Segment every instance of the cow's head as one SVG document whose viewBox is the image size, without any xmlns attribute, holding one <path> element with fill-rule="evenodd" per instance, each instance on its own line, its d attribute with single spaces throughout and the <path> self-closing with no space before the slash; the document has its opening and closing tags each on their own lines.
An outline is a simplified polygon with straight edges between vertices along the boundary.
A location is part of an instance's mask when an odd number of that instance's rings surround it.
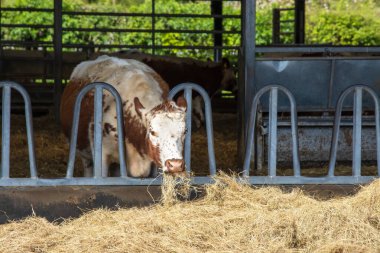
<svg viewBox="0 0 380 253">
<path fill-rule="evenodd" d="M 233 90 L 237 89 L 237 81 L 235 73 L 228 59 L 227 58 L 223 58 L 222 60 L 223 72 L 221 84 L 221 89 L 226 90 L 235 91 Z"/>
<path fill-rule="evenodd" d="M 166 101 L 150 110 L 151 111 L 146 110 L 137 97 L 134 100 L 135 108 L 138 115 L 146 122 L 147 132 L 148 154 L 154 163 L 165 172 L 172 173 L 178 173 L 184 171 L 185 167 L 185 162 L 183 156 L 184 146 L 184 142 L 186 131 L 186 126 L 185 122 L 187 105 L 186 100 L 182 97 L 178 97 L 177 102 L 171 101 Z"/>
</svg>

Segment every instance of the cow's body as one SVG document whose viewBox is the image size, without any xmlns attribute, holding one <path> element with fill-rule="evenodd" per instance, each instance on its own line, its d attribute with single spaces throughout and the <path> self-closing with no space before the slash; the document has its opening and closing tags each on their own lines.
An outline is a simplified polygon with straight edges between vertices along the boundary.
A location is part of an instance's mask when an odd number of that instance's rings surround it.
<svg viewBox="0 0 380 253">
<path fill-rule="evenodd" d="M 207 91 L 210 96 L 214 95 L 219 89 L 232 89 L 235 84 L 236 86 L 236 78 L 227 59 L 224 59 L 220 62 L 202 61 L 191 58 L 187 58 L 171 56 L 164 56 L 147 54 L 136 51 L 132 51 L 121 54 L 118 54 L 121 58 L 134 59 L 142 62 L 149 66 L 157 72 L 169 85 L 170 89 L 181 83 L 188 82 L 192 82 L 200 85 Z"/>
<path fill-rule="evenodd" d="M 126 60 L 105 56 L 101 56 L 95 60 L 83 62 L 76 67 L 71 75 L 70 82 L 63 93 L 61 105 L 61 127 L 68 138 L 70 136 L 74 103 L 78 92 L 86 85 L 93 82 L 105 82 L 113 85 L 122 97 L 125 129 L 125 138 L 127 154 L 127 166 L 129 175 L 136 177 L 145 177 L 149 175 L 152 163 L 154 163 L 165 171 L 176 172 L 183 170 L 184 166 L 182 153 L 185 128 L 185 117 L 186 103 L 182 100 L 177 103 L 166 101 L 169 88 L 166 82 L 154 71 L 143 63 L 133 60 Z M 108 166 L 114 162 L 118 162 L 116 110 L 114 99 L 107 91 L 103 98 L 103 137 L 102 160 L 103 176 L 108 176 Z M 85 176 L 92 176 L 92 171 L 93 109 L 93 94 L 86 95 L 82 104 L 78 136 L 77 148 L 84 164 L 85 170 Z"/>
<path fill-rule="evenodd" d="M 237 86 L 236 76 L 228 60 L 224 58 L 221 62 L 201 61 L 190 58 L 186 58 L 170 56 L 161 56 L 142 53 L 138 51 L 132 51 L 121 54 L 117 53 L 120 57 L 128 59 L 135 59 L 144 63 L 156 71 L 169 85 L 170 89 L 179 84 L 182 83 L 190 82 L 198 84 L 206 90 L 210 97 L 212 97 L 220 90 L 235 90 Z M 202 122 L 203 124 L 204 118 L 202 107 L 202 100 L 200 97 L 194 96 L 193 105 L 193 117 L 198 128 Z"/>
</svg>

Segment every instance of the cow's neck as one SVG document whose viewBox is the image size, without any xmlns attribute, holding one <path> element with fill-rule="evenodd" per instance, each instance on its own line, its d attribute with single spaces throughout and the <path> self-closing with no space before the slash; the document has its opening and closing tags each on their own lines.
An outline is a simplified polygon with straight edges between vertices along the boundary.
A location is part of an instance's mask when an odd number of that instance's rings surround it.
<svg viewBox="0 0 380 253">
<path fill-rule="evenodd" d="M 132 116 L 130 112 L 125 112 L 124 116 L 125 132 L 125 137 L 129 143 L 131 143 L 142 157 L 148 155 L 148 147 L 146 139 L 147 137 L 147 128 L 143 122 L 137 115 L 133 115 Z"/>
</svg>

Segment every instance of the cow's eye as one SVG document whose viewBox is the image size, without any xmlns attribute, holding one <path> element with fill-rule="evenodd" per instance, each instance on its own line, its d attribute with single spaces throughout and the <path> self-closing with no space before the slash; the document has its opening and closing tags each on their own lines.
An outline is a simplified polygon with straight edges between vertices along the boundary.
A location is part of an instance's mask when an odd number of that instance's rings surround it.
<svg viewBox="0 0 380 253">
<path fill-rule="evenodd" d="M 187 127 L 184 132 L 184 134 L 187 134 L 188 130 Z"/>
<path fill-rule="evenodd" d="M 150 134 L 153 136 L 157 137 L 158 136 L 157 132 L 153 131 L 150 131 Z"/>
</svg>

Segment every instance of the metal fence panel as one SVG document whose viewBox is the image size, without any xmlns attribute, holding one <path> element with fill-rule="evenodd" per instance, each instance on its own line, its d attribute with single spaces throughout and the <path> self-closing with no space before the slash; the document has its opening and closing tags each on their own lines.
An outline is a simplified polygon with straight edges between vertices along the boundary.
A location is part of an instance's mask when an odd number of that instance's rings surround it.
<svg viewBox="0 0 380 253">
<path fill-rule="evenodd" d="M 191 123 L 192 111 L 192 90 L 196 91 L 202 96 L 205 106 L 205 117 L 207 136 L 209 162 L 210 175 L 216 175 L 216 166 L 214 149 L 213 136 L 212 112 L 210 99 L 206 91 L 200 86 L 196 84 L 192 83 L 184 83 L 176 86 L 170 91 L 169 95 L 169 99 L 173 99 L 176 94 L 183 90 L 185 91 L 185 97 L 188 106 L 187 111 L 186 120 L 186 124 L 188 131 L 186 135 L 185 142 L 185 161 L 187 170 L 189 171 L 191 163 L 191 129 L 192 121 Z"/>
<path fill-rule="evenodd" d="M 253 100 L 251 109 L 249 131 L 246 140 L 246 149 L 243 174 L 251 184 L 356 184 L 369 182 L 380 175 L 380 130 L 379 99 L 375 91 L 368 86 L 362 85 L 351 86 L 344 91 L 339 98 L 336 108 L 334 127 L 331 144 L 329 168 L 328 176 L 320 177 L 309 177 L 301 176 L 298 154 L 298 135 L 296 114 L 295 107 L 295 100 L 291 93 L 284 87 L 275 85 L 268 85 L 258 91 Z M 277 89 L 284 91 L 291 101 L 292 138 L 293 164 L 294 176 L 276 176 L 277 146 L 277 140 L 272 140 L 277 137 L 277 110 L 272 107 L 277 107 Z M 257 112 L 259 99 L 270 90 L 269 112 L 268 163 L 268 176 L 249 176 L 251 157 L 253 152 Z M 373 99 L 375 106 L 376 142 L 377 148 L 376 152 L 377 164 L 377 176 L 361 176 L 362 128 L 362 107 L 363 91 L 368 92 Z M 354 92 L 353 134 L 352 157 L 352 176 L 335 176 L 334 174 L 338 143 L 339 130 L 341 122 L 341 115 L 344 101 L 348 94 Z"/>
<path fill-rule="evenodd" d="M 77 140 L 80 111 L 80 107 L 83 97 L 91 90 L 95 89 L 94 109 L 94 126 L 95 130 L 94 143 L 94 178 L 106 177 L 102 170 L 102 128 L 103 116 L 102 118 L 103 109 L 102 105 L 103 101 L 103 89 L 107 90 L 114 96 L 116 104 L 117 118 L 118 144 L 119 153 L 120 171 L 121 176 L 126 177 L 125 147 L 124 144 L 124 131 L 122 104 L 121 97 L 115 88 L 109 84 L 102 82 L 95 82 L 84 87 L 79 93 L 76 99 L 75 103 L 70 145 L 70 152 L 66 178 L 71 179 L 73 176 L 75 159 Z"/>
<path fill-rule="evenodd" d="M 26 119 L 27 132 L 28 148 L 29 152 L 30 174 L 32 179 L 36 179 L 38 175 L 37 174 L 37 169 L 35 155 L 33 133 L 33 125 L 32 116 L 31 101 L 29 96 L 25 89 L 20 85 L 14 82 L 4 81 L 0 83 L 0 88 L 3 88 L 2 115 L 2 149 L 1 176 L 0 181 L 9 179 L 10 171 L 9 157 L 10 153 L 10 134 L 11 120 L 10 116 L 11 102 L 11 89 L 15 89 L 20 93 L 24 100 L 25 115 Z"/>
</svg>

